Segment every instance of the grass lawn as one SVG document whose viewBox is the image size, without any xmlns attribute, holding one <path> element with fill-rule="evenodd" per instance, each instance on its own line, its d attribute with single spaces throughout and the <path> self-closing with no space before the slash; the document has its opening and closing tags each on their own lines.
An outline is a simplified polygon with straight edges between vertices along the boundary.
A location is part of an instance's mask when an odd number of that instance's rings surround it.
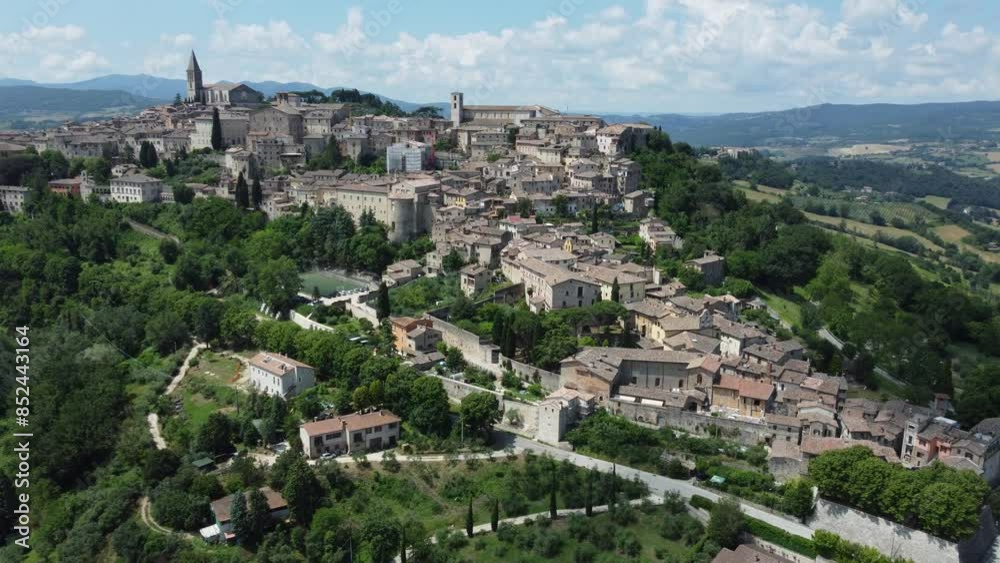
<svg viewBox="0 0 1000 563">
<path fill-rule="evenodd" d="M 342 291 L 360 288 L 368 286 L 365 282 L 342 275 L 331 271 L 318 270 L 303 273 L 299 276 L 302 281 L 302 291 L 308 294 L 312 294 L 313 288 L 318 286 L 321 296 L 326 297 L 334 295 Z"/>
<path fill-rule="evenodd" d="M 457 274 L 450 274 L 445 276 L 429 277 L 423 277 L 398 287 L 390 288 L 390 300 L 392 315 L 418 316 L 428 311 L 448 306 L 457 299 L 461 292 L 459 285 L 459 279 Z"/>
<path fill-rule="evenodd" d="M 525 541 L 501 542 L 495 534 L 484 534 L 474 538 L 458 552 L 459 560 L 483 563 L 507 563 L 512 561 L 528 563 L 556 562 L 573 563 L 577 561 L 576 552 L 585 542 L 578 541 L 569 534 L 569 518 L 559 518 L 546 529 L 535 523 L 518 530 L 524 535 L 534 534 L 560 538 L 558 554 L 547 557 L 540 555 L 537 550 L 526 547 Z M 619 527 L 608 514 L 597 514 L 590 519 L 594 527 L 613 530 L 620 528 L 633 534 L 642 548 L 637 561 L 688 560 L 692 550 L 679 541 L 667 540 L 660 533 L 662 522 L 669 516 L 658 506 L 649 513 L 638 511 L 638 520 L 626 527 Z M 613 548 L 598 555 L 598 561 L 619 561 L 633 560 Z"/>
<path fill-rule="evenodd" d="M 799 297 L 791 298 L 771 293 L 761 291 L 762 300 L 770 306 L 779 316 L 784 321 L 794 326 L 798 326 L 801 322 L 801 306 L 792 299 Z"/>
<path fill-rule="evenodd" d="M 230 408 L 238 393 L 232 386 L 242 368 L 242 364 L 236 360 L 207 351 L 198 356 L 198 365 L 192 368 L 173 395 L 182 399 L 184 412 L 190 429 L 197 428 L 214 412 Z"/>
</svg>

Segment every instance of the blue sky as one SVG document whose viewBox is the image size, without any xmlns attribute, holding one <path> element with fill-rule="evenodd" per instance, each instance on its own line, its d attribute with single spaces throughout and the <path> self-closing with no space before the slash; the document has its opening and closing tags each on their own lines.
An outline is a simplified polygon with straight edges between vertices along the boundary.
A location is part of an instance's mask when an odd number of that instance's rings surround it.
<svg viewBox="0 0 1000 563">
<path fill-rule="evenodd" d="M 321 86 L 350 86 L 413 102 L 444 101 L 451 90 L 465 90 L 467 103 L 539 103 L 562 109 L 623 112 L 722 112 L 779 109 L 823 103 L 918 102 L 1000 98 L 1000 4 L 994 0 L 643 0 L 630 1 L 562 0 L 448 2 L 443 0 L 294 1 L 254 0 L 176 0 L 142 3 L 107 0 L 34 0 L 7 4 L 0 26 L 0 74 L 46 82 L 74 81 L 112 73 L 183 77 L 189 50 L 196 50 L 207 80 L 267 80 L 312 82 Z"/>
</svg>

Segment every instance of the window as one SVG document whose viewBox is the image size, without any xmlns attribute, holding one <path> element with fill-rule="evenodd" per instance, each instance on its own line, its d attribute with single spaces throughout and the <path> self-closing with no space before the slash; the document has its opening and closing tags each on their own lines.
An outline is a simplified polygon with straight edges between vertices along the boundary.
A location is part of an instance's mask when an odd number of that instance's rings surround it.
<svg viewBox="0 0 1000 563">
<path fill-rule="evenodd" d="M 654 379 L 654 385 L 655 387 L 659 387 L 660 385 L 660 377 L 659 379 L 658 377 Z"/>
<path fill-rule="evenodd" d="M 355 432 L 353 435 L 353 441 L 356 443 L 362 442 L 363 438 L 362 433 L 360 432 Z"/>
<path fill-rule="evenodd" d="M 637 383 L 637 377 L 633 376 L 632 378 L 631 376 L 631 383 L 632 385 L 636 385 Z"/>
</svg>

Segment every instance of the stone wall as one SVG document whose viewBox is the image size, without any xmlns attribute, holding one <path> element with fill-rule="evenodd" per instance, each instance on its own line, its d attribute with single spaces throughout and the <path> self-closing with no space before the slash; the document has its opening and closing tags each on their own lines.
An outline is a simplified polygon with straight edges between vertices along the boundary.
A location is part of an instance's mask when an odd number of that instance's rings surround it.
<svg viewBox="0 0 1000 563">
<path fill-rule="evenodd" d="M 534 439 L 538 426 L 538 405 L 526 403 L 505 398 L 502 393 L 486 389 L 464 382 L 427 373 L 426 375 L 440 380 L 450 400 L 459 402 L 468 395 L 479 392 L 488 392 L 496 396 L 500 402 L 504 415 L 501 422 L 496 426 Z M 512 409 L 518 411 L 522 422 L 520 426 L 514 428 L 507 423 L 506 414 Z"/>
<path fill-rule="evenodd" d="M 518 361 L 501 355 L 501 364 L 505 365 L 509 364 L 511 370 L 523 379 L 530 383 L 534 383 L 537 375 L 539 384 L 547 391 L 553 391 L 563 386 L 562 378 L 560 374 L 547 371 Z"/>
<path fill-rule="evenodd" d="M 609 407 L 612 412 L 634 421 L 658 427 L 667 426 L 683 430 L 696 435 L 709 435 L 720 428 L 726 437 L 747 446 L 759 444 L 771 439 L 783 440 L 787 437 L 797 443 L 798 435 L 791 435 L 779 429 L 775 430 L 764 424 L 748 420 L 714 417 L 704 413 L 687 411 L 677 407 L 667 406 L 663 407 L 620 401 L 613 398 L 609 401 Z"/>
<path fill-rule="evenodd" d="M 300 314 L 293 310 L 290 314 L 290 320 L 302 328 L 309 330 L 321 330 L 331 332 L 335 330 L 331 327 L 314 321 Z"/>
<path fill-rule="evenodd" d="M 461 328 L 433 315 L 428 314 L 423 317 L 432 321 L 435 329 L 441 332 L 443 341 L 449 346 L 457 348 L 462 351 L 466 361 L 479 368 L 498 376 L 502 374 L 503 370 L 499 363 L 499 350 L 495 345 L 484 341 L 477 335 Z"/>
<path fill-rule="evenodd" d="M 354 317 L 360 319 L 367 320 L 375 326 L 379 326 L 379 321 L 375 309 L 365 303 L 351 301 L 345 304 L 345 308 L 348 313 Z"/>
<path fill-rule="evenodd" d="M 823 499 L 818 499 L 815 514 L 809 522 L 810 528 L 830 531 L 849 541 L 873 547 L 890 556 L 908 558 L 918 562 L 953 563 L 978 563 L 982 561 L 997 536 L 995 525 L 989 507 L 984 507 L 979 534 L 958 544 L 932 536 L 924 532 Z"/>
</svg>

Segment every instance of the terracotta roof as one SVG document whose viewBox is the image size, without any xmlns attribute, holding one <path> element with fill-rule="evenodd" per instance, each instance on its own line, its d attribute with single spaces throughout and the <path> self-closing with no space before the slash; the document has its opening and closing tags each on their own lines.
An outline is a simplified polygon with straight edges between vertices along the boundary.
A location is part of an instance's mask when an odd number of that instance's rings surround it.
<svg viewBox="0 0 1000 563">
<path fill-rule="evenodd" d="M 221 524 L 229 521 L 231 516 L 230 512 L 235 494 L 211 501 L 210 506 L 219 524 Z M 264 495 L 271 511 L 279 510 L 287 507 L 287 503 L 281 494 L 266 486 L 259 489 Z"/>
<path fill-rule="evenodd" d="M 250 364 L 274 375 L 282 376 L 296 368 L 312 368 L 311 366 L 280 354 L 268 352 L 261 352 L 250 359 Z"/>
<path fill-rule="evenodd" d="M 793 561 L 777 555 L 769 553 L 758 547 L 744 544 L 737 547 L 735 551 L 725 548 L 717 554 L 711 563 L 793 563 Z"/>
<path fill-rule="evenodd" d="M 355 413 L 314 422 L 303 424 L 301 428 L 305 429 L 308 436 L 313 437 L 339 431 L 346 431 L 351 432 L 388 424 L 401 422 L 400 418 L 387 410 L 380 410 L 368 413 Z"/>
<path fill-rule="evenodd" d="M 862 446 L 868 448 L 877 456 L 892 462 L 898 462 L 898 457 L 894 450 L 888 447 L 877 444 L 873 442 L 862 440 L 845 440 L 840 438 L 804 436 L 800 447 L 802 452 L 809 455 L 819 455 L 825 452 L 858 446 Z"/>
</svg>

